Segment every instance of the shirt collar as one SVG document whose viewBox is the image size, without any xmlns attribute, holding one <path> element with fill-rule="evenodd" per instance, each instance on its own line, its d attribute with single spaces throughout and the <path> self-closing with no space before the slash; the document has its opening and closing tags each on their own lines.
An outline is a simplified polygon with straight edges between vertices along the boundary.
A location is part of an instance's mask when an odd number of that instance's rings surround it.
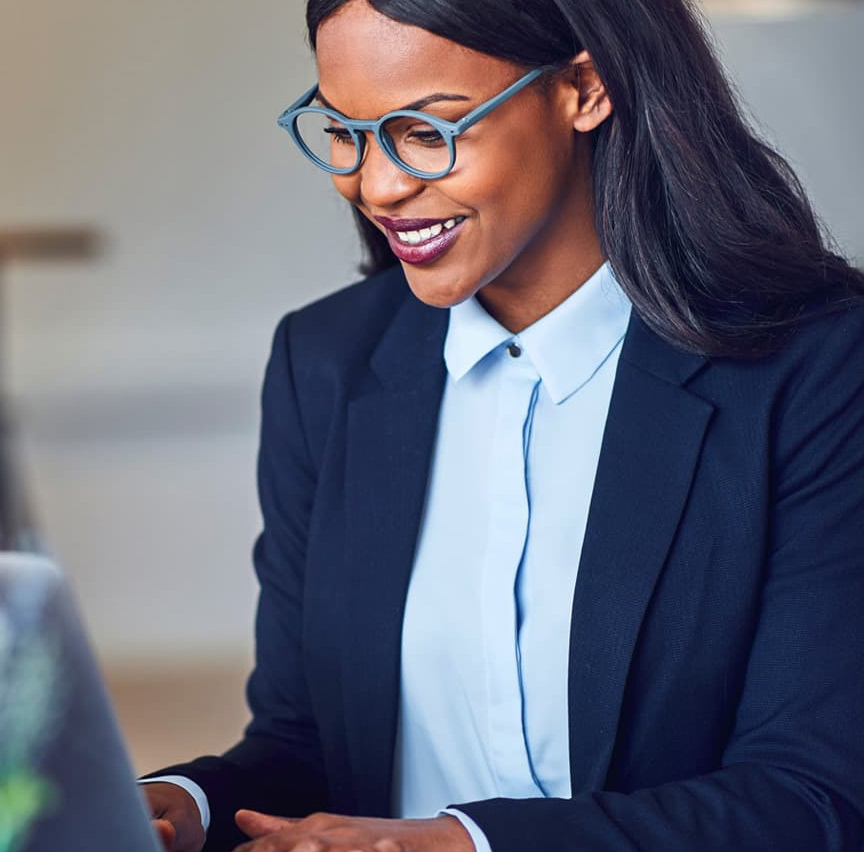
<svg viewBox="0 0 864 852">
<path fill-rule="evenodd" d="M 535 367 L 550 397 L 555 404 L 561 403 L 587 383 L 618 346 L 626 333 L 631 307 L 607 262 L 598 271 L 561 304 L 517 335 L 512 334 L 489 315 L 474 297 L 451 308 L 444 350 L 445 364 L 452 379 L 458 381 L 491 352 L 511 342 L 517 342 Z"/>
</svg>

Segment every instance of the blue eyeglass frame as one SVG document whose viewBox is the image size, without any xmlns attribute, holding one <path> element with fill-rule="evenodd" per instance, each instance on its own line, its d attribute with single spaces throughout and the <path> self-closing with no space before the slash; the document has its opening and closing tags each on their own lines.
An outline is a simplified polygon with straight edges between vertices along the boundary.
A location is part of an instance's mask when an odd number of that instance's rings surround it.
<svg viewBox="0 0 864 852">
<path fill-rule="evenodd" d="M 553 65 L 547 65 L 532 70 L 498 94 L 478 106 L 457 122 L 451 122 L 425 112 L 410 110 L 394 110 L 375 120 L 359 120 L 351 119 L 334 110 L 309 106 L 318 93 L 319 87 L 317 83 L 279 116 L 277 123 L 289 133 L 297 146 L 319 168 L 336 175 L 348 175 L 358 170 L 364 158 L 366 142 L 365 132 L 371 132 L 386 156 L 399 168 L 413 177 L 426 180 L 432 180 L 444 177 L 454 169 L 456 158 L 456 138 L 545 73 L 557 67 Z M 386 122 L 401 117 L 419 119 L 434 128 L 440 133 L 448 148 L 450 160 L 447 168 L 437 172 L 426 172 L 414 168 L 400 159 L 391 138 L 383 129 Z M 346 168 L 337 168 L 316 156 L 304 142 L 297 128 L 298 119 L 309 112 L 336 117 L 352 137 L 358 155 L 353 166 Z"/>
</svg>

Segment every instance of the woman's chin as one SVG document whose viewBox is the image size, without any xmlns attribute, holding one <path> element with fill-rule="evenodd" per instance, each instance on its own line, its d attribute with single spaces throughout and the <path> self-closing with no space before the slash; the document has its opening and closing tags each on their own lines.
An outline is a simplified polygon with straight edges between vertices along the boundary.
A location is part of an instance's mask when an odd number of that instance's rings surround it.
<svg viewBox="0 0 864 852">
<path fill-rule="evenodd" d="M 410 288 L 417 299 L 430 306 L 445 309 L 461 303 L 472 297 L 479 288 L 473 283 L 455 281 L 451 278 L 447 279 L 442 274 L 430 274 L 431 270 L 421 271 L 415 266 L 403 263 L 402 265 L 405 276 Z"/>
</svg>

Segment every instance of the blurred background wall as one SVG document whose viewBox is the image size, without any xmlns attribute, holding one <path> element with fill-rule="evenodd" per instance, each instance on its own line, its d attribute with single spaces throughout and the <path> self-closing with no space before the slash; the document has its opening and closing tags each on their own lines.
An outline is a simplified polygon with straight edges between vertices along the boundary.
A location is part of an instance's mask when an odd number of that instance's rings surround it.
<svg viewBox="0 0 864 852">
<path fill-rule="evenodd" d="M 102 233 L 102 255 L 87 263 L 10 262 L 1 268 L 0 372 L 15 418 L 22 473 L 39 526 L 71 573 L 141 769 L 229 744 L 245 718 L 241 689 L 250 656 L 255 589 L 248 552 L 259 525 L 254 490 L 258 388 L 275 322 L 286 311 L 354 279 L 358 250 L 347 212 L 323 176 L 306 165 L 274 122 L 281 109 L 314 80 L 315 70 L 304 41 L 300 0 L 257 0 L 253 3 L 176 0 L 118 3 L 113 0 L 0 0 L 0 229 L 88 225 Z M 804 15 L 787 16 L 789 0 L 765 1 L 757 10 L 745 0 L 719 0 L 709 8 L 724 57 L 761 128 L 790 156 L 845 252 L 864 260 L 864 170 L 861 159 L 864 10 L 857 4 L 803 2 Z"/>
</svg>

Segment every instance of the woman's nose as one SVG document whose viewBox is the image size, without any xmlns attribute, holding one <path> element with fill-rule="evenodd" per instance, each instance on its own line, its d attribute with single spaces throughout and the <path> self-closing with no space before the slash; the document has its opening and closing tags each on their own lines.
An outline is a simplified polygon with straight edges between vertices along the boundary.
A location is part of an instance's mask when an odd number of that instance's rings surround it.
<svg viewBox="0 0 864 852">
<path fill-rule="evenodd" d="M 409 174 L 400 168 L 391 160 L 374 140 L 370 140 L 365 149 L 363 160 L 358 171 L 360 196 L 363 203 L 372 209 L 384 209 L 395 206 L 419 193 L 425 187 L 425 181 Z"/>
</svg>

